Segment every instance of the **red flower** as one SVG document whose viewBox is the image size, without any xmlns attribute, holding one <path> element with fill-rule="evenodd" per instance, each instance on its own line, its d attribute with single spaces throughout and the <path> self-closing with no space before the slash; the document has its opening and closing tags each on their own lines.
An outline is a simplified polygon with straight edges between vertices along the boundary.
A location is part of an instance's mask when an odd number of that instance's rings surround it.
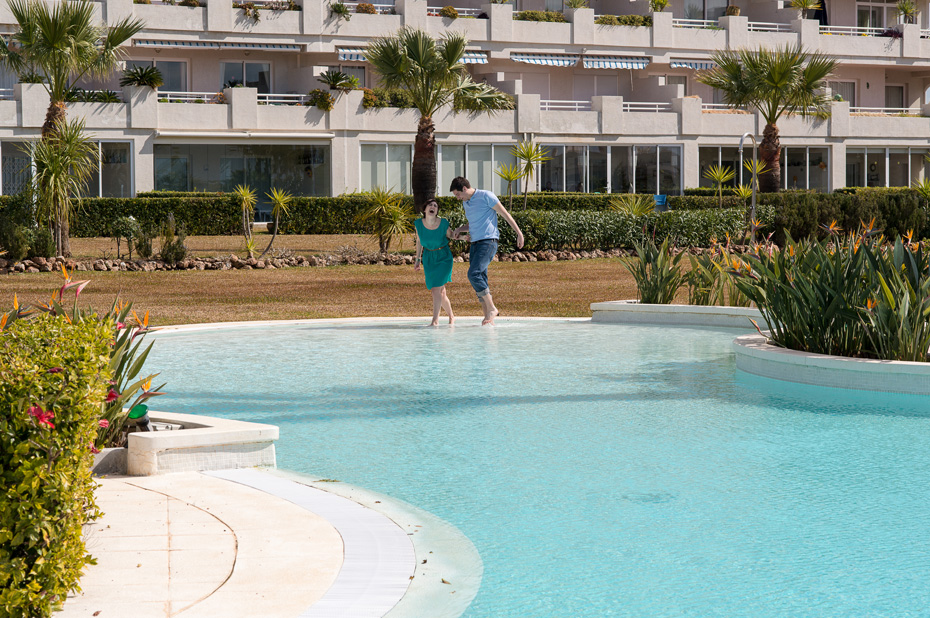
<svg viewBox="0 0 930 618">
<path fill-rule="evenodd" d="M 56 367 L 48 369 L 48 373 L 51 374 L 55 374 L 60 373 L 64 370 L 60 367 Z"/>
<path fill-rule="evenodd" d="M 109 426 L 109 421 L 106 419 L 100 419 L 98 422 L 99 427 L 104 428 L 108 428 Z"/>
<path fill-rule="evenodd" d="M 94 444 L 92 442 L 90 445 L 90 450 L 92 454 L 99 454 L 100 452 L 100 450 L 96 448 Z"/>
<path fill-rule="evenodd" d="M 44 411 L 40 406 L 36 405 L 29 408 L 28 411 L 29 415 L 35 418 L 40 425 L 44 425 L 54 430 L 54 425 L 51 421 L 55 416 L 52 410 Z"/>
<path fill-rule="evenodd" d="M 124 329 L 125 327 L 125 323 L 121 322 L 117 322 L 117 324 L 116 326 L 118 330 Z"/>
<path fill-rule="evenodd" d="M 107 395 L 106 399 L 106 403 L 109 403 L 117 399 L 118 399 L 119 395 L 112 389 L 110 389 Z"/>
</svg>

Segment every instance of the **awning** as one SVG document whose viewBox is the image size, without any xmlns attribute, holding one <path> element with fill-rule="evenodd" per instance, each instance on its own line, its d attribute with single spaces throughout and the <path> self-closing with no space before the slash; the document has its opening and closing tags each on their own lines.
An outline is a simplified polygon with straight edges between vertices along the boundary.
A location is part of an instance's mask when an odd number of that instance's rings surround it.
<svg viewBox="0 0 930 618">
<path fill-rule="evenodd" d="M 488 64 L 488 57 L 486 52 L 482 51 L 465 51 L 462 61 L 465 64 Z"/>
<path fill-rule="evenodd" d="M 338 48 L 339 61 L 348 61 L 361 62 L 365 61 L 365 56 L 366 48 Z"/>
<path fill-rule="evenodd" d="M 255 43 L 233 42 L 225 42 L 220 44 L 221 49 L 235 49 L 256 50 L 279 51 L 284 51 L 299 52 L 303 50 L 303 46 L 294 44 Z"/>
<path fill-rule="evenodd" d="M 518 62 L 538 65 L 567 67 L 574 66 L 578 61 L 580 55 L 566 54 L 553 54 L 533 53 L 515 52 L 511 54 L 511 60 Z"/>
<path fill-rule="evenodd" d="M 139 47 L 166 48 L 185 48 L 208 49 L 220 49 L 220 45 L 218 42 L 200 41 L 182 41 L 160 40 L 134 40 L 133 45 Z"/>
<path fill-rule="evenodd" d="M 674 59 L 673 58 L 670 62 L 670 68 L 686 68 L 696 70 L 704 70 L 713 69 L 717 64 L 707 60 Z"/>
<path fill-rule="evenodd" d="M 650 63 L 650 59 L 646 57 L 626 57 L 614 56 L 586 55 L 583 60 L 583 64 L 584 68 L 602 69 L 644 69 Z"/>
</svg>

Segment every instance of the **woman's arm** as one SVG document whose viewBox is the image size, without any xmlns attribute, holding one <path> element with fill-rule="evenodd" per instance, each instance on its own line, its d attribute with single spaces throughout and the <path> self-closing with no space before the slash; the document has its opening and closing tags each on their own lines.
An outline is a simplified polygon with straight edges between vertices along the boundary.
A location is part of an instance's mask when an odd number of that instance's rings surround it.
<svg viewBox="0 0 930 618">
<path fill-rule="evenodd" d="M 415 237 L 416 252 L 414 265 L 415 267 L 415 271 L 419 271 L 421 263 L 422 246 L 419 240 L 419 236 L 418 233 Z"/>
</svg>

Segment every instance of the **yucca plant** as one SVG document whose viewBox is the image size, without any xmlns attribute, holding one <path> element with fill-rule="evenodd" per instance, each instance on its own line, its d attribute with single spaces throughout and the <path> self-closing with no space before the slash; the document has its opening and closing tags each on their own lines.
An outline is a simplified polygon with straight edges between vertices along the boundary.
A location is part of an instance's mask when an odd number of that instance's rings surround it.
<svg viewBox="0 0 930 618">
<path fill-rule="evenodd" d="M 523 178 L 523 171 L 516 165 L 511 166 L 503 163 L 500 163 L 498 168 L 495 173 L 502 179 L 507 182 L 507 192 L 509 200 L 508 206 L 508 210 L 512 210 L 512 202 L 513 198 L 512 191 L 512 183 L 518 181 Z"/>
<path fill-rule="evenodd" d="M 254 241 L 250 246 L 249 241 L 253 241 L 252 232 L 252 225 L 255 205 L 257 201 L 256 192 L 247 185 L 237 185 L 233 192 L 240 204 L 242 228 L 243 233 L 249 258 L 254 257 Z"/>
<path fill-rule="evenodd" d="M 279 190 L 276 188 L 272 188 L 270 193 L 265 194 L 270 199 L 272 207 L 272 213 L 274 228 L 273 233 L 268 245 L 259 257 L 260 258 L 264 257 L 271 249 L 278 233 L 280 220 L 289 214 L 289 206 L 293 196 L 288 192 Z"/>
<path fill-rule="evenodd" d="M 164 82 L 162 73 L 156 66 L 136 66 L 124 70 L 122 77 L 120 81 L 120 86 L 127 86 L 148 87 L 154 89 L 161 87 Z"/>
<path fill-rule="evenodd" d="M 736 176 L 734 171 L 730 166 L 712 165 L 704 172 L 704 177 L 714 182 L 717 191 L 719 203 L 719 207 L 723 208 L 722 193 L 724 184 L 732 180 Z"/>
<path fill-rule="evenodd" d="M 544 162 L 551 160 L 548 150 L 537 144 L 531 141 L 523 141 L 511 148 L 510 153 L 520 161 L 522 166 L 522 175 L 527 181 L 524 185 L 524 210 L 527 208 L 528 196 L 527 196 L 529 181 L 533 179 L 536 166 Z"/>
<path fill-rule="evenodd" d="M 395 239 L 401 240 L 404 235 L 413 231 L 413 211 L 404 195 L 383 187 L 376 187 L 365 194 L 369 200 L 369 206 L 356 217 L 356 222 L 365 226 L 371 230 L 372 238 L 378 241 L 380 252 L 386 253 Z"/>
<path fill-rule="evenodd" d="M 680 262 L 684 254 L 683 252 L 673 255 L 667 237 L 658 249 L 653 241 L 648 240 L 641 244 L 634 242 L 634 247 L 639 259 L 624 261 L 624 266 L 635 279 L 640 303 L 647 304 L 671 304 L 678 290 L 684 282 L 684 277 L 680 268 Z"/>
<path fill-rule="evenodd" d="M 639 217 L 649 215 L 655 211 L 655 199 L 652 195 L 640 194 L 622 194 L 609 200 L 609 209 L 624 213 L 634 217 Z"/>
</svg>

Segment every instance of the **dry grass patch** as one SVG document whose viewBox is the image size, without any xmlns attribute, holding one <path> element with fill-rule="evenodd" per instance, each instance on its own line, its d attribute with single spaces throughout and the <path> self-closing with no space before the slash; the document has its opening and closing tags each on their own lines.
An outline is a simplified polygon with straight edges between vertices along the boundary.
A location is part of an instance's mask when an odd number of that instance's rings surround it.
<svg viewBox="0 0 930 618">
<path fill-rule="evenodd" d="M 429 316 L 432 304 L 420 273 L 415 273 L 412 266 L 379 266 L 375 265 L 263 270 L 135 272 L 75 272 L 76 277 L 92 280 L 81 296 L 82 303 L 101 309 L 110 305 L 116 293 L 133 302 L 137 311 L 149 311 L 154 325 L 251 320 L 393 316 Z M 590 302 L 636 298 L 635 283 L 618 258 L 555 262 L 493 263 L 490 268 L 490 281 L 495 300 L 503 316 L 590 317 Z M 0 278 L 0 296 L 5 306 L 11 305 L 14 291 L 23 302 L 44 301 L 61 284 L 61 277 L 52 273 L 7 275 Z M 466 278 L 467 264 L 456 263 L 453 272 L 453 281 L 447 288 L 457 315 L 479 316 L 479 304 Z"/>
</svg>

